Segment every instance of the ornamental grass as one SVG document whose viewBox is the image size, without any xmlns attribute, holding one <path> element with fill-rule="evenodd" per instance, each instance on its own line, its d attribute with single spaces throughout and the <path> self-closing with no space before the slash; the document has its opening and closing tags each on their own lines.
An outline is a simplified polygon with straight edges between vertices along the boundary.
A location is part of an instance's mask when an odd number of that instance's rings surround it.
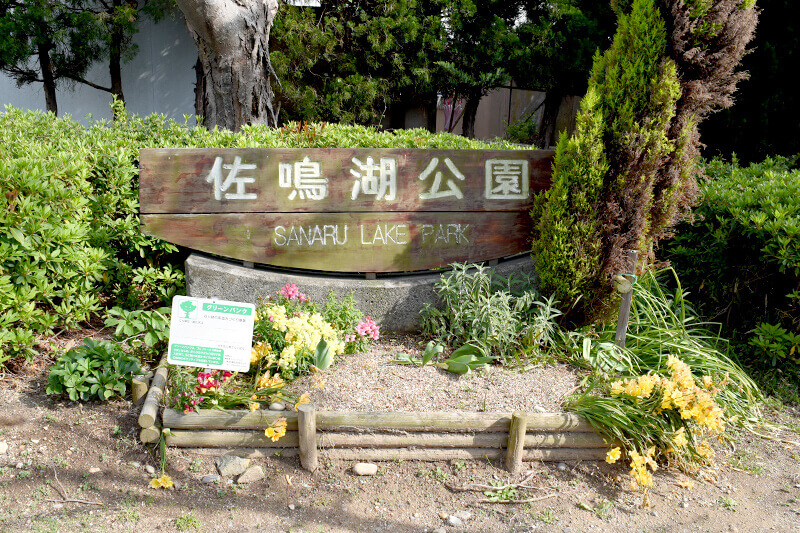
<svg viewBox="0 0 800 533">
<path fill-rule="evenodd" d="M 613 345 L 615 327 L 609 326 L 593 336 L 585 333 L 570 335 L 570 341 L 578 354 L 573 361 L 593 371 L 593 377 L 585 391 L 568 399 L 566 408 L 585 417 L 613 445 L 606 459 L 611 464 L 624 456 L 631 466 L 632 487 L 647 492 L 652 484 L 652 473 L 661 465 L 675 466 L 688 473 L 713 462 L 713 451 L 707 439 L 711 437 L 721 438 L 728 424 L 754 428 L 760 421 L 759 404 L 763 398 L 756 384 L 726 353 L 727 345 L 694 315 L 674 271 L 668 268 L 659 272 L 648 272 L 635 284 L 625 349 Z M 667 289 L 666 278 L 672 282 L 673 289 Z"/>
</svg>

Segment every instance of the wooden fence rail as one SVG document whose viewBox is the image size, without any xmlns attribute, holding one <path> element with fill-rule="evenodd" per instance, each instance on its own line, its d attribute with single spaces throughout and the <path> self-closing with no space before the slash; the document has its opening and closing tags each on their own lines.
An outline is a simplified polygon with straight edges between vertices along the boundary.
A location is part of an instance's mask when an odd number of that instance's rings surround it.
<svg viewBox="0 0 800 533">
<path fill-rule="evenodd" d="M 331 459 L 352 460 L 411 460 L 432 461 L 458 459 L 505 459 L 506 467 L 513 472 L 519 471 L 524 461 L 602 460 L 609 446 L 586 420 L 574 414 L 539 413 L 399 412 L 317 411 L 312 404 L 300 406 L 298 411 L 201 410 L 185 414 L 170 408 L 162 409 L 160 426 L 156 415 L 163 393 L 165 369 L 159 367 L 139 418 L 142 442 L 156 442 L 162 435 L 161 425 L 166 430 L 163 434 L 168 446 L 210 449 L 263 450 L 262 454 L 273 453 L 292 455 L 299 453 L 302 466 L 312 471 L 317 468 L 319 454 Z M 275 442 L 264 434 L 265 429 L 280 417 L 287 420 L 287 434 Z"/>
</svg>

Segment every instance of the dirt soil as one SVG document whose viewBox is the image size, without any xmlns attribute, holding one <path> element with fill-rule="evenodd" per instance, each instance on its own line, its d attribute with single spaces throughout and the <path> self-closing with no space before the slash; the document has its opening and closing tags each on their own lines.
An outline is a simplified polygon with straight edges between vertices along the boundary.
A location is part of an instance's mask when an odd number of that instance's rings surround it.
<svg viewBox="0 0 800 533">
<path fill-rule="evenodd" d="M 676 471 L 658 470 L 648 506 L 643 506 L 642 494 L 631 491 L 626 467 L 599 462 L 527 463 L 522 473 L 513 477 L 498 464 L 483 461 L 419 462 L 381 462 L 376 476 L 355 476 L 351 462 L 325 460 L 314 474 L 302 470 L 296 457 L 272 457 L 255 461 L 266 473 L 265 479 L 241 486 L 226 478 L 204 484 L 202 477 L 217 473 L 213 457 L 188 449 L 167 449 L 166 470 L 180 488 L 152 489 L 148 481 L 161 474 L 158 453 L 138 442 L 137 409 L 129 400 L 83 404 L 45 395 L 47 364 L 42 363 L 19 374 L 6 374 L 0 381 L 0 531 L 255 531 L 278 532 L 515 532 L 772 531 L 800 531 L 800 421 L 800 412 L 794 407 L 766 410 L 771 421 L 792 429 L 768 433 L 781 440 L 771 440 L 740 432 L 716 447 L 718 468 L 702 471 L 694 480 Z M 552 410 L 560 397 L 574 387 L 575 377 L 567 367 L 537 370 L 534 378 L 503 370 L 458 378 L 434 368 L 406 368 L 377 361 L 415 344 L 414 339 L 398 338 L 383 342 L 370 353 L 345 361 L 315 401 L 322 407 L 371 410 L 380 398 L 418 409 L 500 410 L 506 404 Z M 504 503 L 489 501 L 502 495 L 492 485 L 517 484 L 505 492 L 526 503 Z"/>
</svg>

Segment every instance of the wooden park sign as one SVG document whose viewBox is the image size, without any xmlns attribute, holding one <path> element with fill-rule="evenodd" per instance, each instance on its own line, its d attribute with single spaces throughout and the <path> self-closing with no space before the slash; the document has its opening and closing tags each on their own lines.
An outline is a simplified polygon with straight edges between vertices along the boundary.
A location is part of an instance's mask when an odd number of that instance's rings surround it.
<svg viewBox="0 0 800 533">
<path fill-rule="evenodd" d="M 531 223 L 529 212 L 535 193 L 549 186 L 553 151 L 533 150 L 305 149 L 141 149 L 140 203 L 143 232 L 189 248 L 246 261 L 286 267 L 345 272 L 403 272 L 440 268 L 454 262 L 487 261 L 528 251 Z"/>
</svg>

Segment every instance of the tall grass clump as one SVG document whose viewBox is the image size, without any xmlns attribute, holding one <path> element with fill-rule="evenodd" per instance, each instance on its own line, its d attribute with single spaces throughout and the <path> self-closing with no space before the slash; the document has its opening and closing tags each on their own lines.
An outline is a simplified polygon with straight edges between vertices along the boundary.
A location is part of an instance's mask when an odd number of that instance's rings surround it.
<svg viewBox="0 0 800 533">
<path fill-rule="evenodd" d="M 607 327 L 594 336 L 573 333 L 569 338 L 573 346 L 573 362 L 595 371 L 595 377 L 585 391 L 570 398 L 567 403 L 568 409 L 585 417 L 613 446 L 607 461 L 614 462 L 624 453 L 630 463 L 634 486 L 647 492 L 652 482 L 652 474 L 659 462 L 679 467 L 687 471 L 712 461 L 713 451 L 706 439 L 712 436 L 721 437 L 727 423 L 751 428 L 759 423 L 759 404 L 763 397 L 755 383 L 727 354 L 727 343 L 709 330 L 711 326 L 700 321 L 688 304 L 675 271 L 668 269 L 657 273 L 649 272 L 635 285 L 626 346 L 622 350 L 613 344 L 615 328 Z M 663 282 L 668 275 L 677 289 L 668 290 Z"/>
</svg>

